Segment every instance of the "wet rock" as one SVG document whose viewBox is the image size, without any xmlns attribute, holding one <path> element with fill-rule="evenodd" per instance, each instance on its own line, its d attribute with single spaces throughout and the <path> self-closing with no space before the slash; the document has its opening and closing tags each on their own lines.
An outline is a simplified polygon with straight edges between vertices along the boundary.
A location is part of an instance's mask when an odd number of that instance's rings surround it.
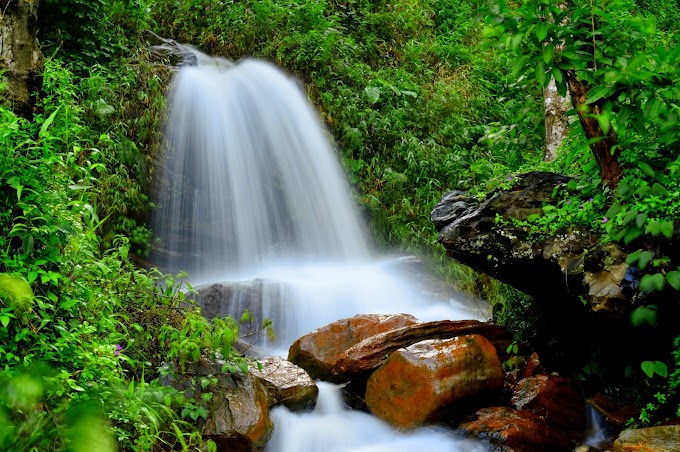
<svg viewBox="0 0 680 452">
<path fill-rule="evenodd" d="M 336 381 L 347 381 L 359 378 L 368 378 L 373 371 L 383 364 L 394 351 L 428 339 L 449 339 L 454 337 L 472 334 L 478 334 L 483 336 L 493 344 L 499 354 L 504 353 L 508 345 L 512 342 L 512 338 L 505 328 L 499 326 L 472 320 L 453 321 L 443 320 L 445 321 L 424 322 L 389 331 L 369 337 L 348 349 L 341 354 L 331 371 Z"/>
<path fill-rule="evenodd" d="M 512 224 L 512 219 L 525 220 L 532 215 L 544 215 L 543 204 L 554 204 L 553 194 L 557 186 L 570 181 L 569 177 L 553 173 L 535 172 L 515 176 L 512 189 L 492 191 L 483 202 L 477 202 L 457 192 L 446 193 L 432 212 L 431 219 L 440 231 L 438 240 L 445 248 L 448 255 L 461 262 L 511 285 L 536 298 L 554 298 L 554 294 L 561 291 L 573 298 L 584 296 L 595 311 L 628 312 L 629 294 L 625 293 L 628 287 L 625 277 L 628 267 L 625 263 L 625 254 L 614 244 L 598 247 L 599 235 L 575 228 L 565 229 L 550 237 L 534 239 L 526 229 Z M 502 220 L 499 226 L 497 218 Z"/>
<path fill-rule="evenodd" d="M 503 372 L 495 349 L 489 341 L 480 335 L 468 335 L 446 340 L 426 340 L 392 353 L 383 366 L 376 370 L 368 380 L 365 399 L 368 407 L 375 415 L 397 427 L 415 427 L 438 419 L 456 404 L 498 390 L 503 385 Z"/>
<path fill-rule="evenodd" d="M 615 441 L 611 452 L 628 452 L 632 451 L 647 452 L 663 452 L 680 451 L 680 425 L 672 425 L 670 426 L 665 426 L 628 430 L 623 431 Z"/>
<path fill-rule="evenodd" d="M 262 385 L 266 391 L 269 408 L 279 405 L 285 405 L 290 411 L 310 410 L 315 407 L 318 395 L 318 386 L 304 370 L 290 362 L 279 357 L 272 357 L 262 360 L 258 360 L 259 366 L 254 363 L 249 366 L 249 371 Z"/>
<path fill-rule="evenodd" d="M 632 405 L 625 405 L 608 396 L 598 393 L 587 401 L 588 404 L 600 414 L 607 424 L 617 431 L 622 429 L 629 420 L 638 417 L 638 413 Z"/>
<path fill-rule="evenodd" d="M 210 392 L 214 394 L 209 401 L 205 402 L 206 418 L 198 417 L 196 423 L 204 438 L 213 440 L 218 445 L 218 450 L 241 451 L 262 451 L 273 432 L 273 425 L 269 417 L 269 411 L 266 392 L 260 382 L 251 375 L 233 374 L 222 372 L 223 362 L 202 360 L 198 363 L 189 365 L 187 371 L 168 378 L 165 382 L 179 390 L 187 390 L 187 397 L 202 401 L 201 394 Z M 200 383 L 202 378 L 214 377 L 217 381 L 205 387 Z"/>
<path fill-rule="evenodd" d="M 148 30 L 147 30 L 144 37 L 151 45 L 150 52 L 153 59 L 157 61 L 167 60 L 171 65 L 177 67 L 190 66 L 194 66 L 198 65 L 198 59 L 195 53 L 187 46 L 179 43 L 171 39 L 163 38 Z"/>
<path fill-rule="evenodd" d="M 488 440 L 496 447 L 504 451 L 529 452 L 545 452 L 572 451 L 573 445 L 563 433 L 550 425 L 541 417 L 526 411 L 517 410 L 507 407 L 491 407 L 479 410 L 476 414 L 476 420 L 461 424 L 461 428 L 469 434 Z"/>
<path fill-rule="evenodd" d="M 516 365 L 510 371 L 506 372 L 506 382 L 513 387 L 521 380 L 528 377 L 541 374 L 545 374 L 545 371 L 541 363 L 537 352 L 533 352 L 529 357 L 519 357 L 515 362 Z"/>
<path fill-rule="evenodd" d="M 293 343 L 289 350 L 288 360 L 306 370 L 312 378 L 333 381 L 338 380 L 331 374 L 331 370 L 335 365 L 340 356 L 348 349 L 368 337 L 391 330 L 418 323 L 416 318 L 407 314 L 383 315 L 371 314 L 373 315 L 358 315 L 354 317 L 337 321 L 304 335 Z"/>
<path fill-rule="evenodd" d="M 585 412 L 585 403 L 581 391 L 571 383 L 568 378 L 552 375 L 538 375 L 524 378 L 516 385 L 512 399 L 513 406 L 517 409 L 529 411 L 543 418 L 548 422 L 556 426 L 573 431 L 582 431 L 586 427 Z"/>
</svg>

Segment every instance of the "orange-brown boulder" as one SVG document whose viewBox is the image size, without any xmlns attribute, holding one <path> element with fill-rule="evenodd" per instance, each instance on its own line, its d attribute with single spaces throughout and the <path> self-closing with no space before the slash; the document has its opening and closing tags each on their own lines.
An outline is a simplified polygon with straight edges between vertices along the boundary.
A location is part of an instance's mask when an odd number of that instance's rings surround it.
<svg viewBox="0 0 680 452">
<path fill-rule="evenodd" d="M 556 426 L 575 431 L 584 429 L 586 425 L 585 414 L 585 402 L 581 392 L 568 378 L 552 375 L 535 375 L 521 380 L 515 387 L 512 399 L 512 403 L 515 408 L 529 411 L 544 418 L 548 422 Z"/>
<path fill-rule="evenodd" d="M 427 340 L 394 352 L 381 367 L 374 372 L 368 380 L 365 399 L 368 407 L 375 415 L 397 427 L 416 427 L 437 419 L 455 404 L 495 390 L 503 385 L 503 370 L 494 346 L 481 335 L 468 335 L 445 340 Z"/>
<path fill-rule="evenodd" d="M 551 426 L 542 418 L 529 412 L 506 407 L 489 407 L 476 412 L 477 420 L 461 424 L 461 428 L 469 434 L 480 438 L 489 440 L 493 445 L 506 451 L 525 452 L 546 452 L 572 451 L 573 445 L 563 433 Z"/>
<path fill-rule="evenodd" d="M 339 320 L 309 333 L 303 336 L 293 343 L 289 350 L 288 360 L 306 370 L 312 378 L 340 382 L 331 374 L 331 370 L 341 355 L 348 349 L 368 337 L 391 330 L 418 323 L 416 318 L 407 314 L 383 315 L 372 314 L 370 315 L 358 315 L 351 318 Z"/>
<path fill-rule="evenodd" d="M 611 452 L 663 452 L 680 451 L 680 425 L 670 425 L 668 426 L 662 426 L 638 429 L 624 430 L 615 441 Z"/>
<path fill-rule="evenodd" d="M 506 329 L 500 326 L 473 320 L 463 320 L 459 321 L 441 320 L 443 321 L 423 322 L 403 327 L 372 336 L 363 340 L 350 348 L 340 356 L 331 371 L 337 381 L 348 381 L 354 379 L 368 378 L 373 371 L 386 362 L 390 354 L 397 350 L 425 340 L 434 339 L 449 339 L 455 337 L 472 334 L 478 334 L 483 336 L 491 342 L 496 348 L 504 350 L 512 340 L 511 336 Z"/>
<path fill-rule="evenodd" d="M 598 393 L 596 395 L 587 401 L 604 419 L 611 427 L 620 431 L 631 418 L 638 418 L 639 412 L 631 405 L 625 405 L 606 395 Z"/>
</svg>

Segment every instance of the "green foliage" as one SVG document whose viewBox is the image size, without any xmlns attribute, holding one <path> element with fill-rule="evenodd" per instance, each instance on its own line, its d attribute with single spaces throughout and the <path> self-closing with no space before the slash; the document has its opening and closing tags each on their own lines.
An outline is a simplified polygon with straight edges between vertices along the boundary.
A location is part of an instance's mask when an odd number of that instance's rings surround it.
<svg viewBox="0 0 680 452">
<path fill-rule="evenodd" d="M 631 316 L 632 325 L 641 328 L 673 328 L 656 314 L 666 308 L 669 298 L 653 298 L 680 288 L 678 255 L 668 252 L 668 245 L 676 233 L 680 211 L 678 177 L 680 152 L 678 115 L 680 48 L 677 43 L 677 24 L 668 23 L 668 17 L 677 17 L 677 5 L 673 2 L 655 2 L 618 0 L 605 2 L 577 1 L 563 4 L 547 1 L 499 2 L 490 7 L 486 17 L 488 41 L 514 57 L 513 76 L 545 87 L 553 76 L 561 94 L 574 93 L 577 85 L 587 89 L 586 101 L 579 101 L 570 114 L 597 121 L 602 133 L 614 136 L 616 141 L 610 150 L 624 170 L 620 183 L 604 185 L 598 171 L 599 159 L 587 150 L 605 137 L 589 137 L 578 122 L 574 122 L 561 154 L 551 169 L 574 175 L 575 179 L 556 190 L 554 201 L 544 207 L 543 215 L 536 215 L 521 223 L 530 233 L 544 236 L 573 225 L 604 234 L 604 240 L 616 241 L 629 252 L 626 262 L 632 267 L 633 281 L 640 293 Z M 666 396 L 672 391 L 662 383 L 656 383 L 659 397 L 643 410 L 642 421 L 649 424 L 657 407 L 678 401 Z M 646 360 L 639 367 L 648 378 L 668 375 L 667 360 Z"/>
<path fill-rule="evenodd" d="M 479 3 L 470 1 L 454 4 L 439 0 L 397 1 L 393 2 L 277 0 L 218 3 L 205 0 L 178 1 L 164 0 L 155 3 L 152 12 L 159 34 L 196 45 L 209 53 L 235 59 L 252 56 L 273 60 L 305 83 L 307 90 L 337 142 L 351 182 L 382 247 L 400 246 L 421 252 L 434 244 L 435 234 L 429 219 L 430 212 L 445 190 L 452 188 L 471 189 L 477 184 L 485 185 L 491 176 L 509 173 L 506 164 L 514 168 L 529 152 L 497 148 L 493 139 L 480 140 L 488 134 L 484 124 L 494 122 L 499 126 L 509 123 L 507 104 L 521 97 L 504 93 L 505 80 L 497 74 L 507 61 L 497 59 L 493 51 L 477 50 L 481 26 L 475 18 Z M 495 101 L 503 95 L 506 101 Z"/>
<path fill-rule="evenodd" d="M 147 171 L 141 149 L 150 150 L 156 120 L 140 113 L 146 108 L 154 115 L 162 109 L 159 75 L 152 72 L 144 62 L 112 72 L 104 67 L 89 68 L 87 76 L 77 76 L 56 59 L 46 59 L 39 110 L 31 122 L 0 108 L 0 230 L 6 233 L 0 236 L 0 450 L 92 449 L 95 434 L 101 450 L 199 449 L 205 445 L 194 425 L 183 419 L 182 410 L 194 403 L 182 393 L 159 383 L 157 370 L 162 364 L 190 357 L 169 356 L 180 347 L 173 339 L 159 340 L 164 331 L 181 330 L 185 317 L 193 319 L 200 317 L 180 289 L 181 280 L 135 268 L 131 262 L 131 238 L 148 244 L 148 233 L 133 216 L 143 217 L 150 205 L 142 188 Z M 244 360 L 227 347 L 219 326 L 229 324 L 232 335 L 238 332 L 228 318 L 202 332 L 202 340 L 218 346 L 226 363 L 239 367 Z M 145 142 L 135 142 L 125 134 L 131 131 L 149 139 Z M 122 97 L 121 90 L 134 95 L 134 100 Z"/>
</svg>

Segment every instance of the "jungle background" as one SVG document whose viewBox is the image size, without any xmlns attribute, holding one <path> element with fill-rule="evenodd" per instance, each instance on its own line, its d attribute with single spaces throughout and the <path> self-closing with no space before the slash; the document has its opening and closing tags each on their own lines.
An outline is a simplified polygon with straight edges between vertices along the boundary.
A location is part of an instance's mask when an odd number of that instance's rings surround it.
<svg viewBox="0 0 680 452">
<path fill-rule="evenodd" d="M 220 350 L 235 368 L 246 364 L 231 348 L 240 328 L 236 320 L 209 323 L 195 310 L 181 313 L 184 296 L 176 284 L 184 278 L 147 269 L 145 263 L 154 237 L 149 225 L 155 165 L 161 148 L 165 93 L 173 68 L 151 61 L 145 30 L 233 60 L 249 57 L 268 59 L 299 78 L 326 123 L 377 248 L 425 256 L 434 263 L 434 270 L 458 289 L 489 300 L 494 305 L 495 321 L 511 328 L 518 342 L 535 340 L 531 297 L 449 260 L 439 245 L 429 214 L 444 192 L 455 189 L 480 197 L 523 172 L 542 170 L 575 176 L 578 190 L 593 199 L 586 210 L 565 202 L 545 220 L 527 225 L 541 235 L 557 224 L 578 224 L 626 247 L 632 263 L 641 269 L 640 291 L 667 291 L 680 302 L 680 260 L 669 249 L 680 228 L 679 59 L 678 32 L 680 5 L 674 0 L 546 1 L 499 2 L 426 0 L 222 0 L 3 0 L 0 21 L 7 25 L 22 7 L 34 7 L 33 32 L 40 52 L 27 101 L 13 99 L 13 66 L 5 59 L 0 116 L 0 438 L 2 450 L 85 449 L 96 436 L 103 450 L 149 450 L 160 448 L 200 448 L 204 442 L 192 422 L 201 416 L 201 403 L 158 383 L 163 363 L 195 360 L 192 350 Z M 632 426 L 654 425 L 679 415 L 680 335 L 662 360 L 629 365 L 629 386 L 612 388 L 643 410 Z M 553 157 L 546 158 L 544 89 L 553 79 L 559 95 L 573 94 L 567 132 Z M 643 305 L 630 322 L 654 326 L 654 306 Z"/>
</svg>

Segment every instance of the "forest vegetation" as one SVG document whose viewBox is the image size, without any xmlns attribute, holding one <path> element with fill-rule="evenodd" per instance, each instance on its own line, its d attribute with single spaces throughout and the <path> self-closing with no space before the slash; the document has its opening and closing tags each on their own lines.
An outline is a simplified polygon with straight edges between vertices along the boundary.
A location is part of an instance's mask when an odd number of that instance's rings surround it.
<svg viewBox="0 0 680 452">
<path fill-rule="evenodd" d="M 202 403 L 158 382 L 169 362 L 179 366 L 209 351 L 220 351 L 231 370 L 245 367 L 245 360 L 232 350 L 242 319 L 207 322 L 197 309 L 188 309 L 178 284 L 184 275 L 168 275 L 144 266 L 154 235 L 149 226 L 155 165 L 160 153 L 166 88 L 173 69 L 151 61 L 145 30 L 236 61 L 248 57 L 268 59 L 296 76 L 304 85 L 336 144 L 357 201 L 373 233 L 376 249 L 424 254 L 437 263 L 437 271 L 460 288 L 488 299 L 497 306 L 497 322 L 507 325 L 522 341 L 531 325 L 524 316 L 533 301 L 528 296 L 449 261 L 438 245 L 429 213 L 446 190 L 458 189 L 480 197 L 522 172 L 542 170 L 574 176 L 554 209 L 526 224 L 537 234 L 550 234 L 563 225 L 577 225 L 602 234 L 602 240 L 620 242 L 641 272 L 641 291 L 670 291 L 680 303 L 680 256 L 666 252 L 680 230 L 680 48 L 678 44 L 679 4 L 673 0 L 546 1 L 402 0 L 39 0 L 37 39 L 44 58 L 31 112 L 18 112 L 6 101 L 0 113 L 0 450 L 85 450 L 96 438 L 102 450 L 200 449 L 205 443 L 191 421 L 205 415 Z M 664 359 L 630 369 L 644 388 L 624 388 L 643 412 L 631 425 L 653 425 L 680 414 L 680 335 Z M 553 78 L 561 95 L 572 94 L 571 126 L 554 160 L 545 161 L 543 90 Z M 640 305 L 631 321 L 654 325 L 656 306 Z M 590 201 L 585 208 L 567 201 L 573 192 Z M 4 0 L 1 14 L 10 14 L 12 0 Z"/>
</svg>

